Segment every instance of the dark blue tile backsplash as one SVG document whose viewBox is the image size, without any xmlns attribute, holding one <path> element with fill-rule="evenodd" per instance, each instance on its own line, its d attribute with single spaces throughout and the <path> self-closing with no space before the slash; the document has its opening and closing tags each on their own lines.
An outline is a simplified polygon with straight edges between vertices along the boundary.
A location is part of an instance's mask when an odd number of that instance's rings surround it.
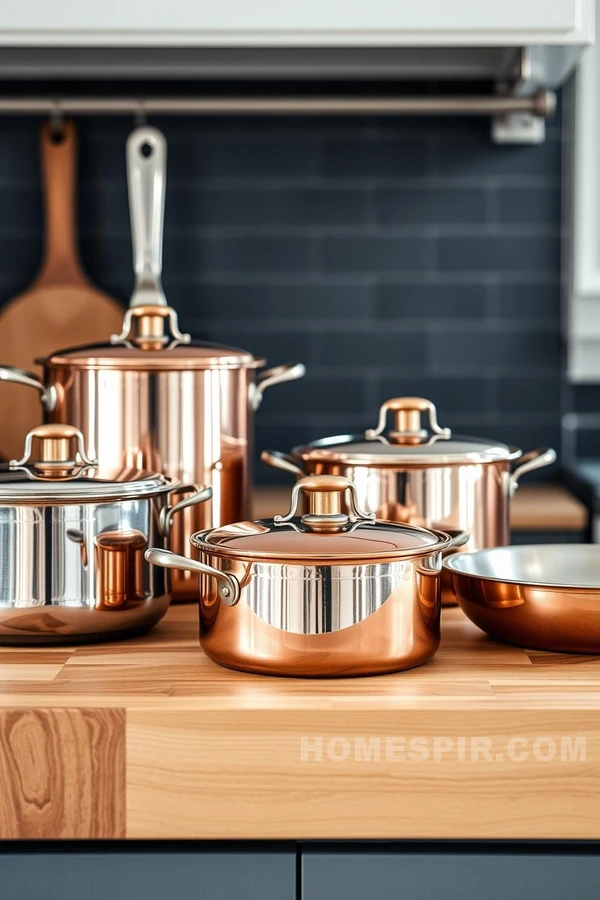
<svg viewBox="0 0 600 900">
<path fill-rule="evenodd" d="M 257 421 L 257 446 L 283 449 L 311 437 L 374 426 L 379 404 L 393 394 L 423 394 L 438 403 L 440 423 L 457 430 L 495 437 L 527 448 L 547 444 L 560 448 L 561 380 L 559 281 L 561 130 L 558 118 L 549 125 L 546 142 L 538 146 L 495 146 L 489 139 L 489 119 L 204 119 L 196 118 L 153 119 L 169 140 L 163 284 L 171 304 L 179 310 L 182 327 L 200 337 L 239 345 L 268 358 L 270 364 L 302 359 L 309 370 L 305 380 L 268 391 Z M 82 257 L 92 280 L 127 302 L 132 283 L 124 146 L 132 121 L 119 117 L 80 119 L 80 225 Z M 0 299 L 10 298 L 34 276 L 40 256 L 42 227 L 36 120 L 7 118 L 0 122 Z M 257 464 L 258 481 L 272 481 L 278 475 Z"/>
</svg>

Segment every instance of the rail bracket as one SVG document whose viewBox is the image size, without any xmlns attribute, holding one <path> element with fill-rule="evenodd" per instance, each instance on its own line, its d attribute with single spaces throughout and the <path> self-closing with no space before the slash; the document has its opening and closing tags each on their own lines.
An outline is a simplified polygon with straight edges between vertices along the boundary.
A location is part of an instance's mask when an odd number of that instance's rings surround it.
<svg viewBox="0 0 600 900">
<path fill-rule="evenodd" d="M 546 129 L 545 128 L 545 118 L 528 112 L 517 112 L 493 116 L 491 124 L 491 137 L 493 142 L 497 144 L 539 144 L 544 142 Z"/>
</svg>

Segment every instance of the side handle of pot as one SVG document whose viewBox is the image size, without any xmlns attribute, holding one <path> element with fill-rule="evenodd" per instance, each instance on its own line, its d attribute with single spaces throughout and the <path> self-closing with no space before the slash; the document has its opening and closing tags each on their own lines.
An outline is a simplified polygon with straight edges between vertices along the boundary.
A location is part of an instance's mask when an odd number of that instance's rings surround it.
<svg viewBox="0 0 600 900">
<path fill-rule="evenodd" d="M 265 370 L 259 374 L 256 383 L 251 384 L 250 391 L 250 402 L 252 409 L 256 411 L 260 407 L 264 392 L 268 388 L 274 385 L 299 379 L 305 375 L 306 371 L 304 364 L 300 363 L 291 363 L 281 365 Z"/>
<path fill-rule="evenodd" d="M 152 548 L 147 550 L 144 555 L 146 560 L 151 564 L 165 568 L 169 568 L 192 571 L 201 574 L 205 574 L 215 579 L 219 586 L 219 597 L 227 606 L 233 606 L 237 604 L 240 598 L 240 585 L 235 577 L 196 560 L 190 559 L 166 550 Z"/>
<path fill-rule="evenodd" d="M 190 489 L 196 492 L 180 501 L 171 507 L 166 507 L 161 510 L 160 519 L 160 531 L 165 538 L 169 535 L 172 525 L 173 516 L 177 513 L 187 508 L 204 502 L 211 499 L 213 492 L 211 486 L 204 486 L 196 490 L 195 486 L 191 486 Z M 185 490 L 185 486 L 179 486 L 178 490 Z"/>
<path fill-rule="evenodd" d="M 271 450 L 265 450 L 261 452 L 261 461 L 270 466 L 276 469 L 290 473 L 298 477 L 304 477 L 305 473 L 302 469 L 292 457 L 279 451 Z"/>
<path fill-rule="evenodd" d="M 512 497 L 517 488 L 520 478 L 528 472 L 551 465 L 556 461 L 557 456 L 555 451 L 551 448 L 540 448 L 528 452 L 522 456 L 517 466 L 511 474 L 509 492 Z"/>
<path fill-rule="evenodd" d="M 57 401 L 57 392 L 54 386 L 46 388 L 36 374 L 16 367 L 5 365 L 0 365 L 0 381 L 5 381 L 33 388 L 40 393 L 40 399 L 45 411 L 50 412 L 56 407 Z"/>
<path fill-rule="evenodd" d="M 451 539 L 447 551 L 452 552 L 458 548 L 462 547 L 467 544 L 471 537 L 470 533 L 463 531 L 452 531 L 446 532 Z"/>
</svg>

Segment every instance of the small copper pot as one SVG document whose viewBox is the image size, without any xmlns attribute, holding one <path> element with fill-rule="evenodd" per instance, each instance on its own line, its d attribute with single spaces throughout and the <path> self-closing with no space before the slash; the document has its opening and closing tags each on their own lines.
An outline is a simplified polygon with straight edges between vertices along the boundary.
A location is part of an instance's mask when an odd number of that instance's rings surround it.
<svg viewBox="0 0 600 900">
<path fill-rule="evenodd" d="M 191 541 L 201 554 L 199 563 L 155 548 L 146 552 L 146 559 L 159 566 L 184 567 L 200 574 L 200 644 L 210 658 L 225 666 L 263 674 L 332 677 L 386 673 L 417 666 L 431 658 L 439 645 L 442 552 L 453 544 L 449 535 L 414 526 L 376 521 L 374 515 L 362 512 L 357 503 L 355 486 L 346 479 L 332 475 L 301 478 L 292 491 L 291 509 L 287 515 L 253 522 L 245 522 L 193 535 Z M 309 509 L 304 516 L 295 515 L 300 492 L 307 494 Z M 350 493 L 350 511 L 342 510 L 342 498 Z"/>
</svg>

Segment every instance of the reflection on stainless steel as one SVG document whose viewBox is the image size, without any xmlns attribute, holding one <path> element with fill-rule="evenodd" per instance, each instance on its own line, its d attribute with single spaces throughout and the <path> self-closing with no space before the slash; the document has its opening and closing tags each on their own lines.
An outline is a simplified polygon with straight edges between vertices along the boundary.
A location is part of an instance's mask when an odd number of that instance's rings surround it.
<svg viewBox="0 0 600 900">
<path fill-rule="evenodd" d="M 167 504 L 168 494 L 176 484 L 164 476 L 131 469 L 128 481 L 122 469 L 116 482 L 103 477 L 95 466 L 80 467 L 72 450 L 76 442 L 82 457 L 82 434 L 70 425 L 49 424 L 32 429 L 26 437 L 24 458 L 0 471 L 0 643 L 23 643 L 98 640 L 147 629 L 160 619 L 169 604 L 164 572 L 148 567 L 143 554 L 149 543 L 161 542 L 168 533 L 172 509 Z M 181 503 L 192 506 L 211 497 L 210 487 L 189 496 Z"/>
<path fill-rule="evenodd" d="M 491 636 L 505 642 L 536 649 L 583 653 L 600 653 L 600 549 L 595 545 L 531 545 L 488 549 L 468 554 L 457 554 L 445 559 L 444 568 L 451 578 L 460 606 L 472 621 Z"/>
<path fill-rule="evenodd" d="M 143 548 L 162 539 L 155 522 L 154 505 L 164 503 L 161 497 L 117 502 L 35 506 L 0 506 L 0 643 L 55 643 L 105 639 L 148 629 L 164 615 L 168 606 L 168 591 L 164 572 L 143 563 Z"/>
<path fill-rule="evenodd" d="M 405 562 L 350 566 L 303 566 L 281 565 L 256 562 L 252 566 L 252 575 L 243 591 L 243 600 L 258 617 L 275 628 L 298 634 L 325 634 L 353 626 L 375 613 L 386 601 L 401 582 L 410 578 L 410 567 L 414 564 Z"/>
</svg>

